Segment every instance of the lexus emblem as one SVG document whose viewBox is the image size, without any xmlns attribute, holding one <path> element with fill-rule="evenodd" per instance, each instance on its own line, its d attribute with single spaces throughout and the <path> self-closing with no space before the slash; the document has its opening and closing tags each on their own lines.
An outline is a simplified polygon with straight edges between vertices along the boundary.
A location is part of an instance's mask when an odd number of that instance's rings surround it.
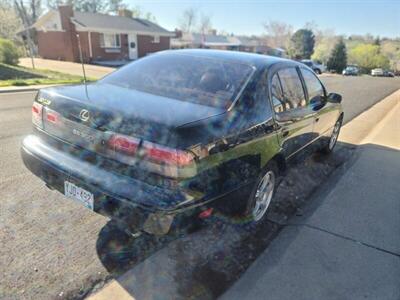
<svg viewBox="0 0 400 300">
<path fill-rule="evenodd" d="M 90 116 L 90 114 L 88 110 L 84 109 L 83 108 L 80 112 L 79 116 L 81 120 L 85 122 L 89 120 Z"/>
</svg>

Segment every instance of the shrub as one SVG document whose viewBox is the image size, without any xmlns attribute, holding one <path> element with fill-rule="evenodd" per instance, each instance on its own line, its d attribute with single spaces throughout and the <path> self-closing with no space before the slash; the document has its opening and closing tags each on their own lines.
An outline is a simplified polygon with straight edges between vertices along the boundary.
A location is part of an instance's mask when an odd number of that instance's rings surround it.
<svg viewBox="0 0 400 300">
<path fill-rule="evenodd" d="M 354 64 L 356 64 L 362 68 L 369 73 L 371 69 L 378 68 L 390 68 L 390 61 L 385 55 L 380 52 L 380 46 L 376 45 L 368 44 L 362 44 L 353 48 L 349 53 L 349 61 Z"/>
<path fill-rule="evenodd" d="M 3 63 L 11 65 L 16 65 L 18 64 L 18 60 L 20 55 L 18 49 L 12 41 L 0 38 L 0 62 Z"/>
<path fill-rule="evenodd" d="M 14 86 L 26 86 L 29 84 L 24 81 L 20 80 L 15 80 L 17 81 L 13 81 L 12 84 Z"/>
</svg>

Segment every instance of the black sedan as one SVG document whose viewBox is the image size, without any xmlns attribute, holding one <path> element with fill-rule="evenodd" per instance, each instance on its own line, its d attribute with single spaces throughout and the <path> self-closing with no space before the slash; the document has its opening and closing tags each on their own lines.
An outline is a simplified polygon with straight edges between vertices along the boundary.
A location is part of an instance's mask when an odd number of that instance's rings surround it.
<svg viewBox="0 0 400 300">
<path fill-rule="evenodd" d="M 328 153 L 332 151 L 336 143 L 343 118 L 340 95 L 328 92 L 313 71 L 303 64 L 288 60 L 260 55 L 226 51 L 200 50 L 179 50 L 162 52 L 133 62 L 93 84 L 47 88 L 39 92 L 32 106 L 33 133 L 24 139 L 21 151 L 24 164 L 51 188 L 97 212 L 117 220 L 131 231 L 159 235 L 166 234 L 173 229 L 185 227 L 200 219 L 209 217 L 216 209 L 233 214 L 242 214 L 244 222 L 259 223 L 265 218 L 279 180 L 284 173 L 288 161 L 306 147 L 315 146 Z"/>
</svg>

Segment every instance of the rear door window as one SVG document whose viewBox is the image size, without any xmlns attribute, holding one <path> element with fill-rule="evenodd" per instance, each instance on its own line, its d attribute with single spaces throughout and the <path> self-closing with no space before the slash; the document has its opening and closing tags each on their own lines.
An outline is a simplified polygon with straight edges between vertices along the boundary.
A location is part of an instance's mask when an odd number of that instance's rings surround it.
<svg viewBox="0 0 400 300">
<path fill-rule="evenodd" d="M 308 92 L 309 102 L 317 101 L 321 101 L 325 96 L 325 92 L 323 87 L 321 83 L 314 74 L 314 73 L 309 70 L 305 69 L 301 69 L 301 70 L 306 86 Z"/>
<path fill-rule="evenodd" d="M 278 71 L 279 76 L 282 88 L 283 95 L 285 102 L 289 107 L 289 109 L 294 109 L 304 107 L 308 104 L 307 103 L 302 83 L 296 68 L 291 66 L 290 68 L 286 68 Z"/>
</svg>

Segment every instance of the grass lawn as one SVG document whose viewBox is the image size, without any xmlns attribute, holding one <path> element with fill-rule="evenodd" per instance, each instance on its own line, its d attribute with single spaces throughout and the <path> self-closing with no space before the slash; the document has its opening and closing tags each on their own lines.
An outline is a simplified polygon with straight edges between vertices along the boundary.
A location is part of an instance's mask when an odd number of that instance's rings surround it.
<svg viewBox="0 0 400 300">
<path fill-rule="evenodd" d="M 71 75 L 49 70 L 33 69 L 8 65 L 0 63 L 0 87 L 13 86 L 24 86 L 28 85 L 49 84 L 65 84 L 80 83 L 84 81 L 82 76 Z M 88 78 L 89 81 L 93 81 L 95 79 Z"/>
</svg>

